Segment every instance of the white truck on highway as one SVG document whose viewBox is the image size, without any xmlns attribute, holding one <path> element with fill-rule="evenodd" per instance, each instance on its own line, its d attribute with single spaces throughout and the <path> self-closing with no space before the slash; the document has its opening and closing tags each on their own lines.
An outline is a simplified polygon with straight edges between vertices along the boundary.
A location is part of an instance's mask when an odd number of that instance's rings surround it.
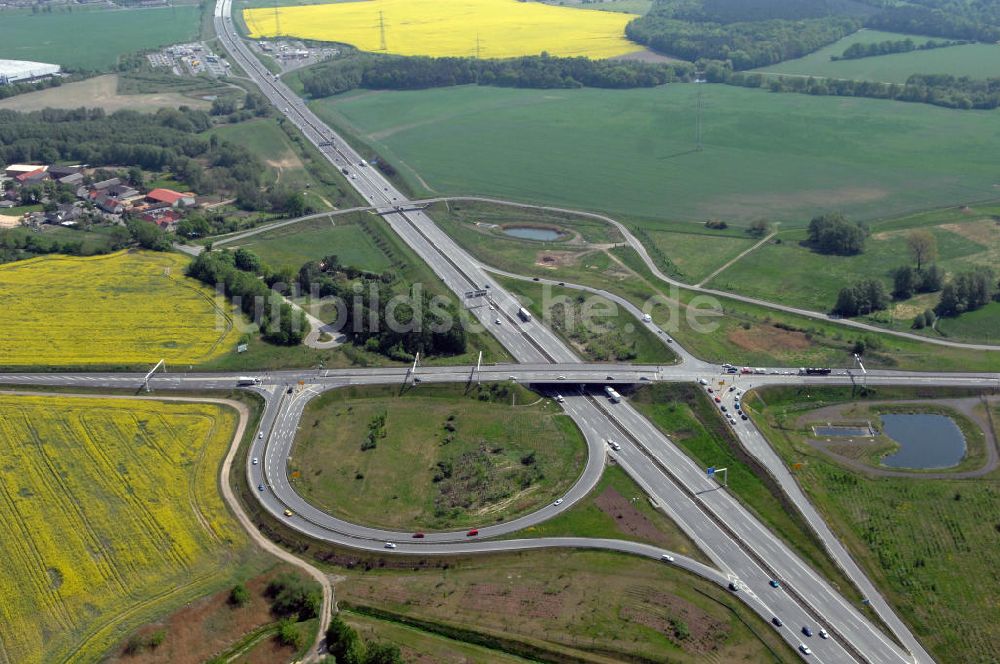
<svg viewBox="0 0 1000 664">
<path fill-rule="evenodd" d="M 617 403 L 621 402 L 621 396 L 615 389 L 610 386 L 606 386 L 604 389 L 610 401 Z"/>
<path fill-rule="evenodd" d="M 531 314 L 524 307 L 520 307 L 517 313 L 518 316 L 522 321 L 527 322 L 531 320 L 532 318 Z"/>
<path fill-rule="evenodd" d="M 259 377 L 244 376 L 240 376 L 238 379 L 238 386 L 261 385 L 263 380 Z"/>
</svg>

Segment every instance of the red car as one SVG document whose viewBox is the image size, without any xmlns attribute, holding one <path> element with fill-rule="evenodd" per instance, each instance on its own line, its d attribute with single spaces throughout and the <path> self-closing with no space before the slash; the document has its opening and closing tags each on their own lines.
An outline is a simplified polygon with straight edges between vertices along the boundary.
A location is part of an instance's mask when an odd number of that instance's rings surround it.
<svg viewBox="0 0 1000 664">
<path fill-rule="evenodd" d="M 479 533 L 478 529 L 472 529 L 467 532 L 467 536 L 471 537 L 472 536 L 477 536 Z"/>
<path fill-rule="evenodd" d="M 719 397 L 715 397 L 715 399 L 714 399 L 716 403 L 721 403 L 721 399 Z"/>
<path fill-rule="evenodd" d="M 417 532 L 412 535 L 412 538 L 423 539 L 425 536 L 423 532 Z"/>
</svg>

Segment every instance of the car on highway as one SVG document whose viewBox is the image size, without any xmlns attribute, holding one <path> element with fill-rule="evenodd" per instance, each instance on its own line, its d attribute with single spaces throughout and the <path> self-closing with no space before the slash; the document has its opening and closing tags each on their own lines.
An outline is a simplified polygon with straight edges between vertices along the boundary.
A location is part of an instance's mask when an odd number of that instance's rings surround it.
<svg viewBox="0 0 1000 664">
<path fill-rule="evenodd" d="M 707 385 L 708 384 L 706 379 L 702 378 L 700 378 L 699 380 L 698 378 L 698 383 L 703 386 Z"/>
<path fill-rule="evenodd" d="M 614 376 L 611 375 L 607 375 L 606 378 L 606 380 L 614 380 Z"/>
<path fill-rule="evenodd" d="M 555 400 L 559 403 L 563 403 L 565 400 L 563 396 L 559 394 L 558 393 L 555 397 Z"/>
<path fill-rule="evenodd" d="M 255 456 L 252 460 L 252 465 L 258 465 L 259 461 L 260 460 L 256 457 Z"/>
<path fill-rule="evenodd" d="M 714 392 L 713 388 L 709 387 L 708 386 L 707 391 L 710 394 L 714 394 Z"/>
<path fill-rule="evenodd" d="M 781 621 L 779 617 L 776 616 L 772 618 L 772 623 L 777 627 L 781 627 L 783 626 L 783 622 Z"/>
<path fill-rule="evenodd" d="M 533 277 L 533 281 L 537 282 L 541 280 L 537 277 Z"/>
<path fill-rule="evenodd" d="M 620 451 L 621 449 L 621 445 L 615 441 L 609 439 L 608 444 L 612 450 L 616 451 Z"/>
<path fill-rule="evenodd" d="M 738 586 L 734 583 L 736 582 L 730 582 L 728 585 L 729 590 L 733 592 L 738 592 Z"/>
<path fill-rule="evenodd" d="M 717 396 L 713 398 L 716 403 L 721 403 L 721 398 Z"/>
<path fill-rule="evenodd" d="M 517 379 L 517 377 L 513 375 L 509 376 L 508 380 L 512 381 L 516 381 Z"/>
<path fill-rule="evenodd" d="M 736 386 L 734 385 L 732 386 L 730 386 L 728 390 L 730 392 L 732 392 L 736 390 Z"/>
<path fill-rule="evenodd" d="M 803 626 L 801 632 L 807 637 L 812 637 L 813 633 L 811 629 L 807 626 Z"/>
<path fill-rule="evenodd" d="M 818 635 L 823 639 L 828 639 L 829 637 L 828 633 L 823 629 L 818 630 Z"/>
<path fill-rule="evenodd" d="M 727 406 L 726 406 L 723 404 L 721 404 L 720 407 L 721 411 L 725 413 L 726 412 L 728 411 Z"/>
<path fill-rule="evenodd" d="M 741 413 L 741 419 L 743 420 L 747 420 L 749 419 L 747 415 L 745 413 Z"/>
<path fill-rule="evenodd" d="M 559 380 L 566 380 L 566 377 L 564 375 L 560 375 L 556 378 Z"/>
<path fill-rule="evenodd" d="M 661 561 L 671 563 L 675 561 L 674 557 L 668 554 L 662 554 L 660 558 Z"/>
<path fill-rule="evenodd" d="M 800 644 L 799 649 L 803 654 L 807 656 L 812 654 L 810 649 L 807 645 L 803 644 Z"/>
<path fill-rule="evenodd" d="M 262 431 L 260 433 L 259 431 L 258 438 L 261 439 L 262 439 L 264 435 Z"/>
<path fill-rule="evenodd" d="M 501 324 L 501 320 L 500 318 L 496 318 L 495 320 L 495 324 L 499 325 Z"/>
<path fill-rule="evenodd" d="M 419 539 L 423 539 L 426 535 L 422 532 L 415 532 L 412 536 L 412 538 Z"/>
<path fill-rule="evenodd" d="M 780 583 L 776 579 L 772 579 L 771 581 L 770 579 L 769 585 L 773 588 L 780 588 Z"/>
<path fill-rule="evenodd" d="M 737 423 L 736 419 L 730 416 L 729 421 L 731 425 L 736 425 Z"/>
<path fill-rule="evenodd" d="M 479 530 L 477 529 L 470 529 L 466 534 L 467 537 L 471 537 L 480 535 L 479 534 Z"/>
<path fill-rule="evenodd" d="M 394 549 L 396 548 L 396 544 L 392 542 L 386 542 L 384 546 L 384 548 L 389 549 Z"/>
<path fill-rule="evenodd" d="M 293 511 L 289 509 L 285 509 L 284 511 L 284 515 L 287 517 L 290 517 L 294 515 Z"/>
<path fill-rule="evenodd" d="M 555 500 L 553 504 L 554 506 L 558 506 L 562 504 L 564 501 L 564 499 L 563 498 L 559 498 Z"/>
<path fill-rule="evenodd" d="M 258 490 L 262 492 L 263 490 L 264 492 L 264 484 L 262 483 L 258 485 Z"/>
</svg>

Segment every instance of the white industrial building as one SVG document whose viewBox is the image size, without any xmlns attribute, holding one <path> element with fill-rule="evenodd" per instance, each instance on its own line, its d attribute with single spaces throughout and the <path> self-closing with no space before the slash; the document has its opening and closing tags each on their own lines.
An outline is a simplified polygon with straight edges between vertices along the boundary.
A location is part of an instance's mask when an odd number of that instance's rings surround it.
<svg viewBox="0 0 1000 664">
<path fill-rule="evenodd" d="M 0 85 L 28 81 L 58 74 L 60 70 L 60 65 L 28 61 L 10 60 L 0 59 Z"/>
</svg>

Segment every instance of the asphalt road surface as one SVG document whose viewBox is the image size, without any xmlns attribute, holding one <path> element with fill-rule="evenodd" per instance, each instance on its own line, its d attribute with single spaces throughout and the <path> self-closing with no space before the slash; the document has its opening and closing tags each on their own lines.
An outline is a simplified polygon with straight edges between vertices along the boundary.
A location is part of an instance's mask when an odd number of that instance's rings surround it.
<svg viewBox="0 0 1000 664">
<path fill-rule="evenodd" d="M 751 426 L 736 425 L 742 442 L 778 479 L 780 484 L 819 535 L 831 554 L 907 648 L 900 648 L 860 613 L 856 597 L 846 598 L 836 591 L 796 554 L 627 402 L 612 403 L 597 389 L 585 385 L 621 382 L 718 380 L 725 377 L 672 343 L 682 359 L 676 366 L 586 365 L 550 330 L 536 321 L 519 320 L 517 299 L 494 284 L 488 272 L 409 201 L 256 60 L 236 34 L 230 17 L 231 0 L 218 0 L 214 27 L 229 53 L 266 96 L 347 177 L 349 182 L 457 295 L 483 290 L 482 305 L 468 309 L 522 364 L 501 366 L 398 369 L 267 372 L 253 389 L 265 396 L 265 413 L 247 459 L 247 477 L 262 505 L 277 518 L 311 537 L 358 548 L 400 554 L 461 554 L 555 546 L 609 548 L 650 557 L 662 557 L 663 550 L 627 542 L 573 538 L 501 541 L 495 538 L 543 521 L 572 506 L 594 486 L 609 452 L 708 555 L 718 571 L 674 554 L 675 564 L 732 587 L 735 594 L 767 620 L 778 615 L 786 626 L 776 629 L 793 648 L 807 641 L 814 660 L 822 662 L 928 662 L 932 660 L 836 540 L 769 447 Z M 560 506 L 550 505 L 510 523 L 484 526 L 475 537 L 460 532 L 427 534 L 423 539 L 338 520 L 306 503 L 288 484 L 286 466 L 303 408 L 317 394 L 346 385 L 387 383 L 448 382 L 512 380 L 564 396 L 563 406 L 587 439 L 589 457 L 585 472 Z M 747 385 L 869 382 L 995 387 L 997 375 L 900 374 L 872 372 L 862 378 L 844 373 L 823 378 L 800 376 L 790 369 L 768 368 L 762 373 L 738 378 Z M 0 377 L 0 383 L 137 389 L 144 383 L 141 374 L 10 374 Z M 197 390 L 234 388 L 240 377 L 235 374 L 158 374 L 149 379 L 151 389 Z M 800 628 L 827 629 L 831 639 L 805 638 Z"/>
</svg>

